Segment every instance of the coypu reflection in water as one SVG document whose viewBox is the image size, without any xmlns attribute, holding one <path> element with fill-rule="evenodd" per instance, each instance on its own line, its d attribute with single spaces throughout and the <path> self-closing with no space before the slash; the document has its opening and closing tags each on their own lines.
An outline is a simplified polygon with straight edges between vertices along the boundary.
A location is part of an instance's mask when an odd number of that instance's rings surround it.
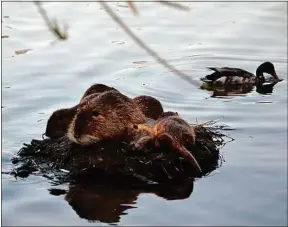
<svg viewBox="0 0 288 227">
<path fill-rule="evenodd" d="M 98 221 L 106 223 L 116 223 L 120 221 L 121 216 L 126 215 L 128 210 L 137 208 L 137 200 L 139 196 L 144 193 L 151 193 L 167 200 L 180 200 L 188 198 L 193 191 L 194 185 L 194 181 L 190 179 L 174 184 L 161 185 L 157 184 L 152 185 L 146 184 L 134 184 L 125 178 L 117 176 L 117 177 L 104 175 L 99 172 L 99 175 L 93 175 L 93 179 L 83 176 L 79 177 L 74 183 L 70 183 L 68 191 L 65 197 L 65 199 L 73 209 L 80 217 L 90 221 Z"/>
<path fill-rule="evenodd" d="M 67 133 L 68 127 L 73 118 L 77 112 L 77 107 L 78 109 L 79 104 L 78 104 L 70 108 L 61 109 L 54 111 L 48 120 L 45 133 L 44 134 L 48 137 L 52 138 L 56 137 L 62 137 Z M 142 95 L 134 98 L 133 100 L 138 106 L 145 116 L 152 119 L 157 119 L 158 116 L 163 113 L 163 109 L 161 103 L 157 99 L 150 96 L 146 96 Z M 93 84 L 90 88 L 86 90 L 80 101 L 80 104 L 92 99 L 102 93 L 110 90 L 119 91 L 114 88 L 103 84 Z"/>
<path fill-rule="evenodd" d="M 46 136 L 51 138 L 64 136 L 67 132 L 68 128 L 68 126 L 77 112 L 78 104 L 70 108 L 67 108 L 61 109 L 54 111 L 50 117 L 47 122 L 45 134 Z M 94 84 L 86 90 L 80 101 L 80 103 L 82 103 L 102 93 L 110 90 L 114 90 L 117 91 L 115 88 L 107 86 L 103 84 Z"/>
<path fill-rule="evenodd" d="M 76 115 L 72 120 L 68 128 L 67 137 L 73 142 L 83 145 L 93 144 L 103 140 L 116 138 L 125 134 L 126 130 L 129 125 L 145 123 L 146 119 L 143 113 L 133 101 L 133 100 L 117 91 L 112 90 L 100 94 L 84 103 L 79 104 Z"/>
<path fill-rule="evenodd" d="M 144 150 L 150 146 L 158 148 L 162 147 L 164 145 L 176 152 L 191 164 L 193 165 L 197 172 L 202 173 L 202 169 L 193 155 L 186 147 L 192 144 L 195 144 L 195 132 L 192 126 L 191 126 L 176 113 L 172 112 L 166 112 L 161 115 L 155 122 L 151 121 L 146 124 L 142 124 L 134 125 L 131 130 L 134 138 L 131 144 L 132 149 L 137 150 Z"/>
</svg>

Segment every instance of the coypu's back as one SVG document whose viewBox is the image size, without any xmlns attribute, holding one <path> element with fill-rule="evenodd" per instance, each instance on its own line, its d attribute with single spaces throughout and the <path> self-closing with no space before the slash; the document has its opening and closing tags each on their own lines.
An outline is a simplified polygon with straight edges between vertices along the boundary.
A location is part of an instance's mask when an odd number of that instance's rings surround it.
<svg viewBox="0 0 288 227">
<path fill-rule="evenodd" d="M 118 91 L 118 90 L 112 87 L 102 84 L 94 84 L 88 88 L 83 95 L 81 99 L 82 100 L 87 96 L 92 94 L 97 93 L 99 94 L 104 92 L 112 90 L 117 91 Z"/>
</svg>

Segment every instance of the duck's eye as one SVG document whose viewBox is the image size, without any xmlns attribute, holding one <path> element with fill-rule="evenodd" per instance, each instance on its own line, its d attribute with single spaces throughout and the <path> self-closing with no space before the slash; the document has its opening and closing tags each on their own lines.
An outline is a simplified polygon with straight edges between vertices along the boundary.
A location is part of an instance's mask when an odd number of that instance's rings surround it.
<svg viewBox="0 0 288 227">
<path fill-rule="evenodd" d="M 134 129 L 138 129 L 138 126 L 137 125 L 133 125 L 133 126 Z"/>
<path fill-rule="evenodd" d="M 96 117 L 99 115 L 99 112 L 94 110 L 92 113 L 93 116 Z"/>
</svg>

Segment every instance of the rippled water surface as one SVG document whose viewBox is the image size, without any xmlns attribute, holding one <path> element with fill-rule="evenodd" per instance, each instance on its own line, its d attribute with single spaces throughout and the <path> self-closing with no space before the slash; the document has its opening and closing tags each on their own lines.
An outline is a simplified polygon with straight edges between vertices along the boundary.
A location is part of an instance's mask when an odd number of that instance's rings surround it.
<svg viewBox="0 0 288 227">
<path fill-rule="evenodd" d="M 39 139 L 44 131 L 47 119 L 55 109 L 71 106 L 78 102 L 84 91 L 93 83 L 103 83 L 113 86 L 129 96 L 133 97 L 142 94 L 153 95 L 163 103 L 165 109 L 176 111 L 188 121 L 194 123 L 220 118 L 222 123 L 228 125 L 235 130 L 227 132 L 236 140 L 224 147 L 221 151 L 227 161 L 209 176 L 196 181 L 191 195 L 187 199 L 169 200 L 155 194 L 109 188 L 84 189 L 79 191 L 70 189 L 70 194 L 77 193 L 82 194 L 82 211 L 68 204 L 66 195 L 54 196 L 49 194 L 50 182 L 38 175 L 16 180 L 8 175 L 2 174 L 2 218 L 4 225 L 86 225 L 112 222 L 124 225 L 140 224 L 147 225 L 287 225 L 287 4 L 283 2 L 257 3 L 206 2 L 185 3 L 191 7 L 191 12 L 182 12 L 154 3 L 136 3 L 140 13 L 140 17 L 134 17 L 124 3 L 110 3 L 138 35 L 176 67 L 197 80 L 207 74 L 206 66 L 225 66 L 238 67 L 254 72 L 260 63 L 267 61 L 274 62 L 277 74 L 285 80 L 275 85 L 272 95 L 262 95 L 253 90 L 249 94 L 224 98 L 213 98 L 211 91 L 202 90 L 187 83 L 160 66 L 131 40 L 100 7 L 99 3 L 45 3 L 44 6 L 50 15 L 68 24 L 70 37 L 67 41 L 53 43 L 54 38 L 47 29 L 35 6 L 31 3 L 16 3 L 2 3 L 2 35 L 9 35 L 2 40 L 2 171 L 7 171 L 11 168 L 10 159 L 21 147 L 23 143 L 28 143 L 33 139 Z M 89 189 L 97 203 L 85 206 L 89 198 Z M 25 54 L 16 55 L 14 51 L 27 48 L 32 49 Z M 66 190 L 70 185 L 62 185 Z M 91 212 L 85 212 L 86 207 Z"/>
</svg>

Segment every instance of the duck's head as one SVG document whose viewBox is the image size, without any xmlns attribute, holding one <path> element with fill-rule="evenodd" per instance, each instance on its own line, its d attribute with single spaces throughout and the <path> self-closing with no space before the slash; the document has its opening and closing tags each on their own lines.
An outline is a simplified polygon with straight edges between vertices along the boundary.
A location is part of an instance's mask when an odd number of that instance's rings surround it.
<svg viewBox="0 0 288 227">
<path fill-rule="evenodd" d="M 266 62 L 262 63 L 257 69 L 256 74 L 257 77 L 263 78 L 263 73 L 267 73 L 271 75 L 272 77 L 273 75 L 274 80 L 278 82 L 279 80 L 279 78 L 276 73 L 274 65 L 270 62 Z"/>
</svg>

